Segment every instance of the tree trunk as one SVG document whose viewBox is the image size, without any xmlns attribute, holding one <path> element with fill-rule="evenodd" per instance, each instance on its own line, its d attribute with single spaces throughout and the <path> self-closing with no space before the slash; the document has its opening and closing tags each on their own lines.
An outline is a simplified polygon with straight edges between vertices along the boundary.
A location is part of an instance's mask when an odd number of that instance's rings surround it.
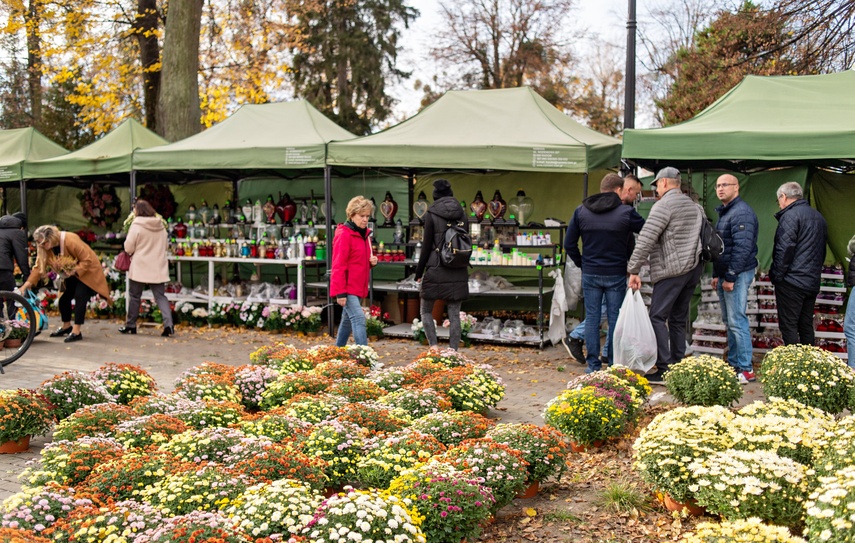
<svg viewBox="0 0 855 543">
<path fill-rule="evenodd" d="M 160 94 L 158 98 L 157 121 L 157 133 L 168 140 L 176 141 L 198 133 L 201 129 L 201 115 L 198 78 L 199 64 L 199 48 L 203 0 L 171 0 L 166 19 Z"/>
<path fill-rule="evenodd" d="M 145 125 L 151 130 L 157 132 L 157 104 L 161 79 L 161 73 L 159 69 L 151 70 L 160 60 L 160 54 L 157 36 L 158 23 L 157 0 L 138 0 L 137 5 L 138 12 L 134 25 L 135 34 L 139 44 L 141 65 L 143 69 L 144 91 L 144 105 Z"/>
<path fill-rule="evenodd" d="M 25 17 L 28 55 L 27 69 L 31 116 L 32 116 L 32 125 L 38 129 L 42 127 L 42 97 L 41 74 L 41 48 L 39 30 L 41 15 L 38 8 L 38 0 L 30 0 Z"/>
</svg>

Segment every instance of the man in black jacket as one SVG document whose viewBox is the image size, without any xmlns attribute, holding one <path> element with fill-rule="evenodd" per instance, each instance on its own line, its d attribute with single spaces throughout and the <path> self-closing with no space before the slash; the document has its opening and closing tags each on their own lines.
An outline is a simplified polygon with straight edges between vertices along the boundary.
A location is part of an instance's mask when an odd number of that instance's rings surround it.
<svg viewBox="0 0 855 543">
<path fill-rule="evenodd" d="M 27 237 L 25 225 L 20 218 L 26 216 L 19 212 L 16 216 L 8 215 L 0 217 L 0 290 L 12 291 L 16 288 L 14 273 L 16 261 L 25 279 L 30 273 Z M 9 311 L 14 310 L 10 305 Z"/>
<path fill-rule="evenodd" d="M 781 333 L 785 345 L 796 344 L 813 345 L 815 341 L 813 322 L 815 300 L 820 290 L 821 273 L 826 254 L 827 232 L 827 223 L 820 213 L 811 207 L 804 198 L 801 186 L 793 181 L 779 186 L 777 197 L 780 210 L 775 216 L 779 223 L 775 235 L 772 264 L 769 274 L 774 286 Z"/>
<path fill-rule="evenodd" d="M 599 357 L 600 343 L 599 323 L 602 304 L 605 298 L 609 325 L 608 336 L 609 351 L 607 355 L 608 360 L 613 360 L 613 332 L 627 287 L 626 268 L 634 233 L 641 232 L 644 220 L 633 207 L 624 205 L 621 199 L 624 181 L 618 174 L 610 173 L 603 178 L 600 185 L 601 193 L 585 199 L 575 211 L 569 223 L 564 243 L 568 256 L 582 271 L 582 284 L 585 306 L 586 322 L 594 325 L 586 327 L 585 333 L 587 373 L 600 370 L 603 364 Z M 583 249 L 580 255 L 578 241 L 581 236 Z"/>
</svg>

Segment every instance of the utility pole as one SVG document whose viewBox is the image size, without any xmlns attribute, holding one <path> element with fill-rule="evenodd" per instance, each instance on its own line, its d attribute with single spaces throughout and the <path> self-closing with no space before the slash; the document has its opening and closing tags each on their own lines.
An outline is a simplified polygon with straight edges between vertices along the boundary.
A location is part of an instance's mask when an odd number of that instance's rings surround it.
<svg viewBox="0 0 855 543">
<path fill-rule="evenodd" d="M 636 0 L 628 0 L 627 39 L 626 58 L 625 81 L 625 94 L 624 129 L 634 128 L 635 112 L 635 92 L 636 70 L 636 29 L 637 25 L 636 14 Z"/>
</svg>

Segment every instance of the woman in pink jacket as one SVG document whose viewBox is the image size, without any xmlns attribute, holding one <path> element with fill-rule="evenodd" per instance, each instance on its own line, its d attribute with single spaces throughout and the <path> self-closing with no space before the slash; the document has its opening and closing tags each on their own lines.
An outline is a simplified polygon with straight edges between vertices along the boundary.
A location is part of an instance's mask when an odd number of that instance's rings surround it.
<svg viewBox="0 0 855 543">
<path fill-rule="evenodd" d="M 367 228 L 369 219 L 373 210 L 373 203 L 360 195 L 350 200 L 346 209 L 347 221 L 336 229 L 332 250 L 332 266 L 330 282 L 330 294 L 343 309 L 342 318 L 338 331 L 336 341 L 337 346 L 345 346 L 352 331 L 355 344 L 367 346 L 367 335 L 366 322 L 360 300 L 368 294 L 369 273 L 371 268 L 377 264 L 377 257 L 372 254 L 371 245 Z"/>
<path fill-rule="evenodd" d="M 145 200 L 137 199 L 134 205 L 134 218 L 124 244 L 125 251 L 133 257 L 128 274 L 129 280 L 127 318 L 125 326 L 118 328 L 121 334 L 137 334 L 136 322 L 140 311 L 141 295 L 145 286 L 149 286 L 163 317 L 163 327 L 162 336 L 171 336 L 174 332 L 172 314 L 169 302 L 164 293 L 164 286 L 169 280 L 167 252 L 167 233 L 162 220 L 156 213 L 152 206 Z"/>
</svg>

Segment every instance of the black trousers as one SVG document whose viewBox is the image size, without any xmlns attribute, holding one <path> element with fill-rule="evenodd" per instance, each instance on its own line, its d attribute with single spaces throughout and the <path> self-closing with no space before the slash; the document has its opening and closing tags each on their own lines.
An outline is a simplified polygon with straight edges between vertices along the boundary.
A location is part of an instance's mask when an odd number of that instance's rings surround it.
<svg viewBox="0 0 855 543">
<path fill-rule="evenodd" d="M 70 277 L 65 280 L 65 288 L 58 301 L 58 305 L 62 322 L 70 322 L 72 317 L 72 299 L 74 302 L 73 314 L 74 318 L 73 323 L 80 326 L 84 323 L 88 302 L 96 292 L 76 277 Z"/>
<path fill-rule="evenodd" d="M 12 272 L 0 272 L 0 290 L 7 291 L 13 291 L 17 286 Z M 7 318 L 14 318 L 16 312 L 14 302 L 11 301 L 7 303 L 6 314 Z"/>
<path fill-rule="evenodd" d="M 781 334 L 785 345 L 796 344 L 815 345 L 815 334 L 813 322 L 815 304 L 818 292 L 810 292 L 792 285 L 785 282 L 775 283 L 775 294 Z"/>
<path fill-rule="evenodd" d="M 663 279 L 654 284 L 649 311 L 650 320 L 656 337 L 658 354 L 656 366 L 659 371 L 667 371 L 671 365 L 681 361 L 685 355 L 686 347 L 686 333 L 689 316 L 690 303 L 703 271 L 703 263 L 699 263 L 696 267 L 682 275 Z"/>
</svg>

